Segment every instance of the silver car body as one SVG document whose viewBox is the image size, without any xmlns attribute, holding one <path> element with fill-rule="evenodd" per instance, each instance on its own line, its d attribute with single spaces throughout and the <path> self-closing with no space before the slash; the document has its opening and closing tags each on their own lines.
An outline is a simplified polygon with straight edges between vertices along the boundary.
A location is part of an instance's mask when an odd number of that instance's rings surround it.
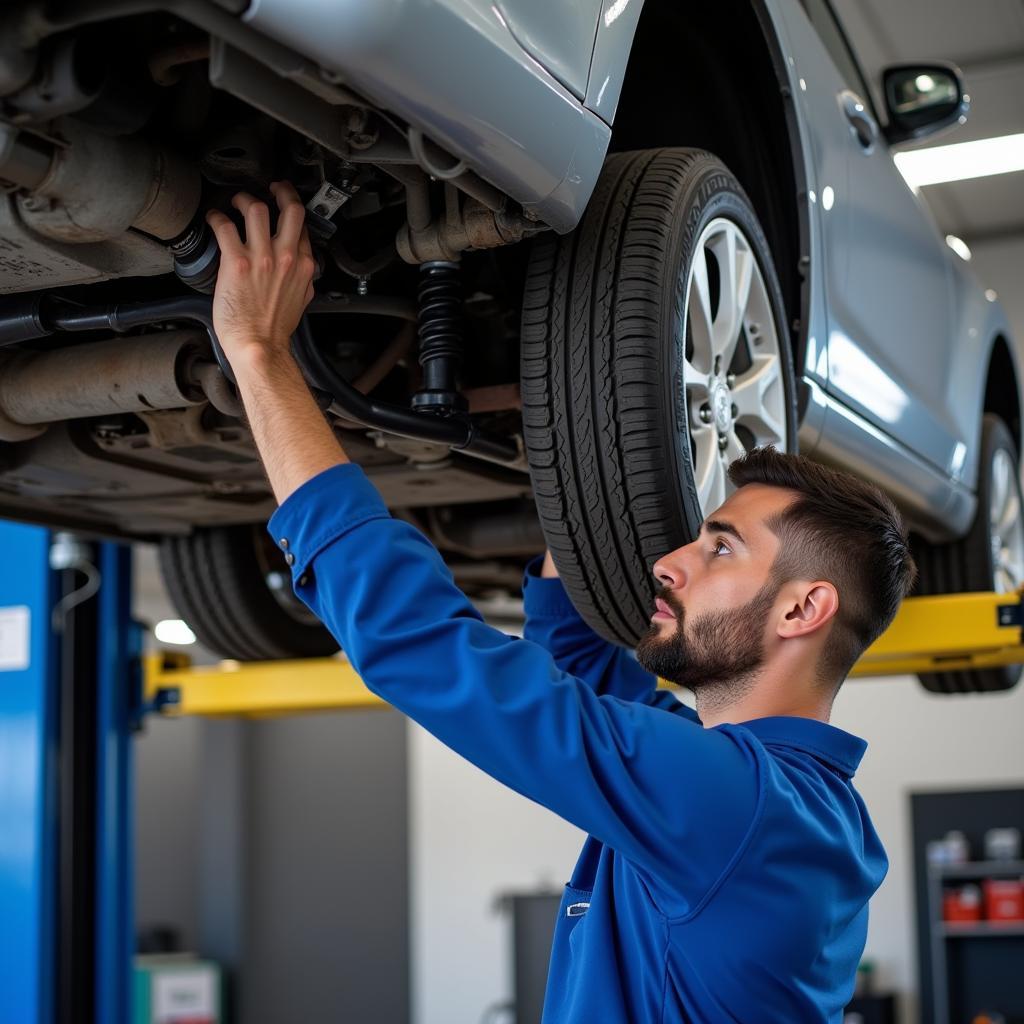
<svg viewBox="0 0 1024 1024">
<path fill-rule="evenodd" d="M 1005 315 L 944 242 L 921 199 L 903 182 L 870 106 L 869 91 L 849 66 L 845 77 L 799 0 L 768 0 L 754 4 L 795 109 L 793 145 L 803 181 L 801 249 L 810 266 L 802 328 L 806 334 L 801 451 L 875 479 L 900 501 L 919 531 L 934 541 L 965 534 L 974 516 L 982 403 L 994 340 L 1011 338 Z M 241 16 L 249 26 L 336 71 L 347 84 L 408 121 L 557 231 L 570 231 L 579 220 L 600 174 L 643 0 L 500 0 L 254 0 Z M 862 137 L 874 121 L 876 134 L 868 146 Z M 860 135 L 850 121 L 859 101 Z"/>
</svg>

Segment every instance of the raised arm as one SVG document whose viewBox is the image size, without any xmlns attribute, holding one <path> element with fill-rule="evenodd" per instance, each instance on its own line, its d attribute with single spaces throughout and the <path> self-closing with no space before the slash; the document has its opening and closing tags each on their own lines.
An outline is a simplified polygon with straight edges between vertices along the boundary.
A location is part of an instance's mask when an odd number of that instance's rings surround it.
<svg viewBox="0 0 1024 1024">
<path fill-rule="evenodd" d="M 657 695 L 655 677 L 640 666 L 630 652 L 598 636 L 581 617 L 569 598 L 549 552 L 531 561 L 526 568 L 523 585 L 525 621 L 524 637 L 549 651 L 559 669 L 579 678 L 596 693 L 647 703 L 657 700 L 670 706 L 677 701 L 668 694 Z"/>
<path fill-rule="evenodd" d="M 743 727 L 725 725 L 708 730 L 685 718 L 648 705 L 597 693 L 575 676 L 560 671 L 547 651 L 530 641 L 511 638 L 487 625 L 455 585 L 438 551 L 414 527 L 392 518 L 362 469 L 348 462 L 289 354 L 288 339 L 311 292 L 312 265 L 298 198 L 289 187 L 274 187 L 282 212 L 277 235 L 270 239 L 265 208 L 247 195 L 235 198 L 246 219 L 246 243 L 222 214 L 209 217 L 223 249 L 213 315 L 218 335 L 235 372 L 252 431 L 280 507 L 268 526 L 276 543 L 286 552 L 296 593 L 331 630 L 368 687 L 495 778 L 546 807 L 618 850 L 641 872 L 663 912 L 674 917 L 693 909 L 727 870 L 755 826 L 763 765 L 757 744 Z"/>
</svg>

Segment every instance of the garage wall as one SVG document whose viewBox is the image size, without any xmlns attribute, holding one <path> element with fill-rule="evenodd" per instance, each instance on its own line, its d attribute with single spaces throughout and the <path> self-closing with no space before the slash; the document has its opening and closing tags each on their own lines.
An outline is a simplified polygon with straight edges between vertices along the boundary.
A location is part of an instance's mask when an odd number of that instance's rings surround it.
<svg viewBox="0 0 1024 1024">
<path fill-rule="evenodd" d="M 499 785 L 417 726 L 409 725 L 409 772 L 411 887 L 412 1024 L 509 1024 L 511 1016 L 487 1012 L 512 998 L 510 920 L 495 905 L 502 893 L 560 889 L 567 882 L 585 835 L 528 800 Z"/>
<path fill-rule="evenodd" d="M 135 902 L 138 928 L 168 927 L 177 932 L 182 947 L 219 961 L 227 971 L 238 1023 L 251 1024 L 316 1021 L 407 1023 L 409 1001 L 408 782 L 406 720 L 395 711 L 362 710 L 253 720 L 147 717 L 144 730 L 135 737 Z M 135 552 L 135 618 L 152 623 L 174 615 L 155 569 L 153 550 L 139 546 Z M 188 650 L 200 665 L 211 657 L 196 646 Z"/>
<path fill-rule="evenodd" d="M 1024 684 L 1008 694 L 948 697 L 926 693 L 913 678 L 854 680 L 845 685 L 834 708 L 833 724 L 866 738 L 870 745 L 856 780 L 890 857 L 890 873 L 872 903 L 866 955 L 877 961 L 880 984 L 903 993 L 907 1024 L 916 1020 L 916 970 L 910 830 L 910 793 L 916 791 L 995 788 L 1024 783 Z"/>
<path fill-rule="evenodd" d="M 507 1022 L 509 1016 L 484 1017 L 486 1008 L 511 996 L 508 920 L 493 911 L 493 902 L 502 891 L 560 886 L 567 880 L 583 835 L 545 811 L 496 784 L 415 726 L 410 733 L 409 769 L 410 773 L 412 888 L 413 1024 Z M 880 982 L 903 993 L 908 1015 L 916 1009 L 909 832 L 909 794 L 916 790 L 1019 785 L 1024 779 L 1024 686 L 1007 695 L 948 698 L 927 694 L 912 678 L 851 681 L 835 707 L 834 724 L 867 738 L 870 746 L 857 781 L 891 858 L 891 871 L 873 903 L 867 954 L 878 962 Z"/>
<path fill-rule="evenodd" d="M 197 719 L 167 720 L 153 717 L 146 721 L 144 732 L 135 736 L 135 791 L 138 797 L 134 803 L 135 903 L 136 922 L 141 929 L 174 928 L 184 949 L 197 949 L 199 932 L 199 852 L 197 842 L 202 781 L 199 773 L 204 723 Z"/>
</svg>

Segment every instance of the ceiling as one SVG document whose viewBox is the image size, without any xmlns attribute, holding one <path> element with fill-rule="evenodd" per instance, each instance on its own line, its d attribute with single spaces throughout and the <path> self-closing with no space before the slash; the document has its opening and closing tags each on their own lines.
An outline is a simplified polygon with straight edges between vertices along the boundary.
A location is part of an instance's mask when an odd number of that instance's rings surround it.
<svg viewBox="0 0 1024 1024">
<path fill-rule="evenodd" d="M 1024 132 L 1024 0 L 852 0 L 833 0 L 833 5 L 841 19 L 866 75 L 876 89 L 881 69 L 890 64 L 916 60 L 953 60 L 961 69 L 972 105 L 968 124 L 933 137 L 912 148 L 949 144 Z M 960 236 L 969 242 L 1024 233 L 1024 171 L 958 182 L 926 186 L 922 190 L 944 231 Z"/>
</svg>

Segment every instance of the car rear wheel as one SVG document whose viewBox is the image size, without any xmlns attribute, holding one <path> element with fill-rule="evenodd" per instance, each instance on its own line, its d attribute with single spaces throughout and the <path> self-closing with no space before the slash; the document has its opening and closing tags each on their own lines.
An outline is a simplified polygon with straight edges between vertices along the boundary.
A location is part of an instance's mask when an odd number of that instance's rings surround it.
<svg viewBox="0 0 1024 1024">
<path fill-rule="evenodd" d="M 185 537 L 166 537 L 160 545 L 159 558 L 163 580 L 177 611 L 205 647 L 225 658 L 245 661 L 329 656 L 339 648 L 333 637 L 293 593 L 290 572 L 281 553 L 259 524 L 199 529 Z"/>
<path fill-rule="evenodd" d="M 922 546 L 917 557 L 920 575 L 918 594 L 932 594 L 992 591 L 1005 594 L 1017 590 L 1024 582 L 1024 500 L 1022 496 L 1017 448 L 1009 428 L 999 416 L 987 414 L 983 417 L 977 512 L 970 532 L 963 540 L 951 544 Z M 992 692 L 1010 689 L 1020 680 L 1022 666 L 1007 666 L 981 670 L 924 674 L 919 677 L 926 690 L 939 693 Z"/>
<path fill-rule="evenodd" d="M 768 245 L 751 206 L 738 182 L 712 154 L 691 148 L 618 153 L 609 158 L 583 220 L 573 235 L 542 240 L 533 251 L 526 284 L 521 342 L 524 433 L 534 490 L 545 538 L 570 597 L 593 629 L 614 642 L 632 647 L 648 626 L 655 586 L 649 568 L 660 555 L 694 539 L 702 519 L 728 496 L 727 465 L 752 447 L 771 444 L 790 452 L 796 445 L 795 387 L 784 303 Z"/>
</svg>

